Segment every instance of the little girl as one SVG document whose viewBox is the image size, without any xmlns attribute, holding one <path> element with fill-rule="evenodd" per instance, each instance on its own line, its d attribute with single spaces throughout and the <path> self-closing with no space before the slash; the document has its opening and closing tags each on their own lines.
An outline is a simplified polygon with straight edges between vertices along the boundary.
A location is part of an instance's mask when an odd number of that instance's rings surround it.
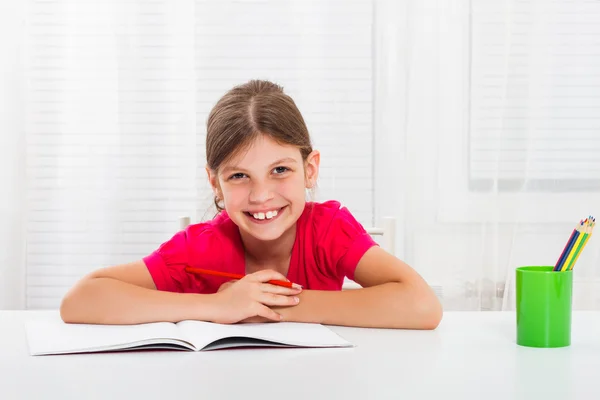
<svg viewBox="0 0 600 400">
<path fill-rule="evenodd" d="M 305 201 L 305 191 L 315 185 L 319 173 L 320 153 L 313 149 L 305 122 L 294 102 L 279 86 L 267 81 L 255 80 L 233 88 L 220 99 L 208 116 L 206 141 L 207 171 L 219 213 L 213 220 L 193 225 L 178 233 L 142 260 L 98 270 L 81 279 L 64 297 L 60 309 L 63 321 L 73 323 L 125 324 L 193 319 L 221 323 L 288 321 L 367 327 L 434 329 L 442 318 L 442 308 L 436 296 L 424 280 L 408 265 L 380 248 L 346 208 L 335 201 L 320 203 Z M 186 266 L 245 275 L 239 280 L 186 272 Z M 340 290 L 345 276 L 364 286 L 356 290 Z M 272 284 L 270 280 L 292 281 L 294 285 L 290 288 Z"/>
</svg>

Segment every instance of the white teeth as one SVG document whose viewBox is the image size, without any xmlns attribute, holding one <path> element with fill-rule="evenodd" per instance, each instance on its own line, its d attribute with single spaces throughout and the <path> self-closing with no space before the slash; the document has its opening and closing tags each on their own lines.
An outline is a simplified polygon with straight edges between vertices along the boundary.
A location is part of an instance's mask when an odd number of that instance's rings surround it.
<svg viewBox="0 0 600 400">
<path fill-rule="evenodd" d="M 268 211 L 266 214 L 266 218 L 269 219 L 274 218 L 278 214 L 277 210 L 272 210 L 274 211 Z"/>
<path fill-rule="evenodd" d="M 276 216 L 277 216 L 278 212 L 277 210 L 272 210 L 274 211 L 269 211 L 265 213 L 263 213 L 261 212 L 252 214 L 255 219 L 263 220 L 264 219 L 271 219 Z"/>
</svg>

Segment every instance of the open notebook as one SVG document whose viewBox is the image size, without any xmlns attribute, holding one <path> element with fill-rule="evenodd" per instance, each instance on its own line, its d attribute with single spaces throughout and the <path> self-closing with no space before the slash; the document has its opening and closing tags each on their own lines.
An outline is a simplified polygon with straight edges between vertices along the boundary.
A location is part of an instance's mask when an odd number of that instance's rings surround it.
<svg viewBox="0 0 600 400">
<path fill-rule="evenodd" d="M 161 349 L 200 351 L 240 347 L 352 347 L 353 345 L 326 327 L 319 324 L 296 323 L 288 322 L 274 323 L 225 325 L 199 321 L 184 321 L 177 323 L 162 322 L 132 325 L 110 325 L 68 324 L 63 322 L 58 315 L 32 317 L 25 322 L 30 355 L 42 355 L 132 350 Z"/>
</svg>

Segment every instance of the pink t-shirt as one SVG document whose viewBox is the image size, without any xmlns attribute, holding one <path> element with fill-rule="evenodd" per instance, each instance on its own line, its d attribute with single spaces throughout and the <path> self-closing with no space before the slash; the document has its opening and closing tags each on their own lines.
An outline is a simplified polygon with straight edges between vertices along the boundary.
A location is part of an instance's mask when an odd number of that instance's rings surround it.
<svg viewBox="0 0 600 400">
<path fill-rule="evenodd" d="M 296 236 L 292 251 L 287 278 L 291 281 L 302 285 L 305 289 L 322 290 L 340 290 L 345 276 L 353 280 L 356 266 L 366 251 L 377 244 L 345 207 L 341 207 L 338 201 L 329 201 L 322 203 L 308 203 L 296 224 Z M 184 267 L 189 266 L 245 275 L 245 258 L 243 246 L 238 228 L 224 210 L 212 220 L 188 226 L 184 231 L 179 232 L 148 256 L 143 258 L 158 290 L 185 293 L 198 293 L 207 294 L 214 293 L 229 279 L 210 275 L 200 275 L 186 272 Z"/>
</svg>

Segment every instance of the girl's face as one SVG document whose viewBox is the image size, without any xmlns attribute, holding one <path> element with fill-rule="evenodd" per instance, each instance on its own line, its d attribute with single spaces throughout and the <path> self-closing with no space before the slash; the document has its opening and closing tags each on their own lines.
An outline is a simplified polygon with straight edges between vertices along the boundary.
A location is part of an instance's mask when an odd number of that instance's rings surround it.
<svg viewBox="0 0 600 400">
<path fill-rule="evenodd" d="M 303 162 L 299 148 L 293 146 L 280 144 L 265 135 L 261 135 L 252 144 L 247 151 L 243 152 L 219 166 L 218 176 L 209 170 L 209 179 L 219 198 L 223 200 L 225 209 L 232 220 L 239 228 L 242 233 L 246 233 L 257 239 L 267 241 L 279 239 L 283 233 L 292 228 L 304 210 L 305 204 L 305 188 L 313 186 L 317 179 L 320 159 L 319 151 L 313 151 Z"/>
</svg>

